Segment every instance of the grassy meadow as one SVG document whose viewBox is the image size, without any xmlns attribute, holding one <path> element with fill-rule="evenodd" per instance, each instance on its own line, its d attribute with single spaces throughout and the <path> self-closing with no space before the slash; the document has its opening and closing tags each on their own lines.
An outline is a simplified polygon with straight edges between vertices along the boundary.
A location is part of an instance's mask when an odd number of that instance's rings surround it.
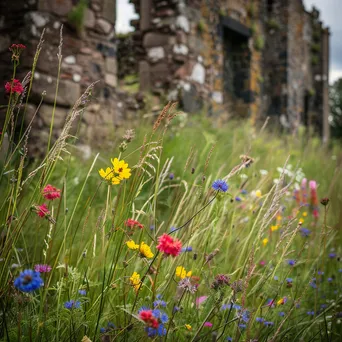
<svg viewBox="0 0 342 342">
<path fill-rule="evenodd" d="M 85 161 L 68 133 L 84 102 L 80 100 L 71 111 L 61 135 L 48 149 L 44 158 L 29 162 L 26 147 L 26 136 L 19 141 L 12 138 L 10 121 L 20 97 L 11 87 L 6 122 L 1 136 L 0 211 L 0 341 L 245 341 L 340 341 L 342 337 L 342 266 L 341 262 L 342 182 L 341 171 L 342 151 L 339 145 L 322 146 L 321 140 L 301 130 L 297 136 L 282 135 L 269 128 L 252 127 L 248 122 L 230 122 L 218 128 L 211 122 L 177 111 L 175 105 L 168 104 L 153 121 L 145 119 L 133 132 L 123 127 L 116 132 L 110 148 L 94 152 L 90 158 Z M 10 141 L 8 150 L 2 149 L 6 131 Z"/>
</svg>

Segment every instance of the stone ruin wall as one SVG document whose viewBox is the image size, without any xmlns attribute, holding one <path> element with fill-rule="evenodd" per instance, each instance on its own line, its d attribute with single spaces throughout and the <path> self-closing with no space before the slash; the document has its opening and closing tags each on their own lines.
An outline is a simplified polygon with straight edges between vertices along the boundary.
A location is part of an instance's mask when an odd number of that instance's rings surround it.
<svg viewBox="0 0 342 342">
<path fill-rule="evenodd" d="M 179 101 L 184 110 L 190 112 L 204 111 L 207 115 L 217 118 L 219 122 L 228 120 L 232 116 L 251 118 L 253 122 L 264 119 L 268 115 L 290 130 L 295 132 L 299 122 L 311 124 L 321 133 L 323 125 L 326 139 L 329 132 L 327 128 L 328 104 L 328 55 L 329 31 L 323 27 L 318 11 L 306 12 L 300 0 L 131 0 L 140 19 L 132 21 L 135 31 L 127 39 L 114 34 L 116 0 L 89 0 L 84 13 L 82 29 L 70 19 L 70 14 L 82 4 L 82 0 L 13 0 L 1 2 L 0 38 L 0 72 L 4 80 L 10 79 L 8 46 L 14 42 L 28 42 L 28 49 L 24 52 L 20 71 L 29 70 L 40 35 L 45 26 L 44 45 L 36 68 L 32 97 L 26 120 L 28 121 L 35 111 L 43 90 L 47 90 L 32 133 L 38 147 L 46 144 L 51 118 L 57 75 L 59 35 L 60 27 L 63 23 L 63 56 L 55 122 L 54 136 L 58 135 L 70 108 L 89 84 L 99 80 L 90 105 L 78 124 L 82 143 L 99 142 L 111 136 L 114 128 L 121 125 L 122 121 L 136 119 L 140 109 L 144 108 L 146 95 L 157 105 L 166 99 Z M 133 79 L 134 87 L 129 87 L 122 81 L 128 73 L 139 75 L 139 85 Z M 242 43 L 235 39 L 233 47 L 230 37 L 235 31 L 244 34 Z M 231 88 L 238 89 L 238 93 L 232 94 Z M 243 70 L 249 62 L 249 71 Z M 232 73 L 235 78 L 232 86 Z"/>
</svg>

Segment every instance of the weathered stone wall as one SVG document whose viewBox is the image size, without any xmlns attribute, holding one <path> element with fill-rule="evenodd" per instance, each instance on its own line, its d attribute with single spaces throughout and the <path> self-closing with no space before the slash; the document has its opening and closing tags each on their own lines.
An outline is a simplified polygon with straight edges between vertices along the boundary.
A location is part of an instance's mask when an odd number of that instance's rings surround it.
<svg viewBox="0 0 342 342">
<path fill-rule="evenodd" d="M 322 40 L 320 36 L 324 30 L 315 13 L 306 12 L 301 0 L 195 0 L 191 1 L 179 0 L 131 0 L 140 16 L 140 21 L 135 22 L 142 52 L 139 56 L 139 68 L 142 91 L 150 90 L 157 94 L 166 94 L 169 99 L 179 99 L 185 110 L 198 111 L 205 106 L 208 114 L 229 117 L 233 115 L 252 118 L 253 122 L 268 115 L 273 116 L 287 129 L 295 133 L 300 123 L 311 123 L 322 133 L 323 109 L 325 105 L 322 84 L 317 84 L 317 75 L 321 75 L 323 69 Z"/>
<path fill-rule="evenodd" d="M 32 0 L 28 1 L 20 0 L 14 0 L 2 2 L 1 15 L 1 41 L 0 62 L 1 74 L 4 80 L 11 78 L 10 57 L 8 46 L 12 43 L 25 43 L 27 48 L 22 55 L 18 78 L 22 77 L 31 68 L 35 52 L 41 33 L 45 27 L 44 44 L 36 68 L 30 102 L 26 117 L 27 124 L 36 110 L 41 97 L 42 92 L 47 91 L 34 123 L 30 140 L 30 145 L 42 150 L 46 150 L 54 100 L 58 70 L 58 50 L 61 26 L 63 23 L 63 41 L 59 88 L 55 115 L 53 136 L 58 137 L 70 108 L 92 82 L 99 81 L 92 94 L 91 104 L 77 125 L 82 143 L 104 143 L 103 138 L 108 137 L 115 126 L 120 124 L 122 118 L 115 91 L 117 84 L 117 69 L 115 35 L 114 27 L 115 23 L 115 0 L 109 0 Z"/>
</svg>

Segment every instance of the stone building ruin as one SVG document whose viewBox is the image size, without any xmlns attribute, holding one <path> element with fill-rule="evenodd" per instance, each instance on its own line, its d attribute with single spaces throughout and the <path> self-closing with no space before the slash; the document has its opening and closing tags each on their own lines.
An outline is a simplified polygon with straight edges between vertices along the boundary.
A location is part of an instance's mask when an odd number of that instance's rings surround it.
<svg viewBox="0 0 342 342">
<path fill-rule="evenodd" d="M 329 140 L 328 103 L 329 48 L 329 30 L 320 20 L 318 10 L 314 8 L 310 11 L 305 10 L 302 0 L 130 0 L 140 18 L 132 21 L 134 32 L 126 38 L 115 34 L 116 0 L 2 0 L 0 4 L 0 74 L 3 82 L 11 78 L 9 44 L 22 42 L 27 45 L 20 68 L 22 75 L 30 69 L 36 46 L 45 27 L 44 44 L 36 69 L 27 121 L 35 112 L 43 91 L 47 90 L 43 104 L 40 108 L 33 132 L 33 138 L 43 143 L 47 138 L 55 92 L 58 62 L 57 56 L 60 28 L 63 23 L 63 54 L 54 130 L 54 135 L 58 135 L 69 109 L 90 83 L 99 80 L 91 104 L 79 123 L 80 135 L 85 142 L 92 141 L 94 136 L 106 137 L 114 127 L 121 125 L 122 121 L 137 117 L 140 109 L 144 107 L 146 94 L 153 98 L 153 103 L 158 103 L 158 98 L 179 101 L 185 112 L 196 112 L 205 111 L 209 116 L 220 117 L 225 120 L 231 117 L 251 118 L 253 122 L 270 117 L 292 132 L 296 131 L 300 123 L 314 128 L 325 140 Z M 139 81 L 133 91 L 127 91 L 121 81 L 134 73 Z M 5 102 L 4 95 L 0 94 L 1 104 Z M 5 113 L 0 110 L 0 123 Z"/>
</svg>

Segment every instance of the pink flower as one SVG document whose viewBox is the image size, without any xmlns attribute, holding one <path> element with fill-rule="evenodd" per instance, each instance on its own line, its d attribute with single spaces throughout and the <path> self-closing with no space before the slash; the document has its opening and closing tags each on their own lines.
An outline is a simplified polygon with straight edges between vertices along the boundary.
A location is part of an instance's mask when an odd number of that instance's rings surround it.
<svg viewBox="0 0 342 342">
<path fill-rule="evenodd" d="M 307 184 L 307 179 L 305 178 L 304 177 L 301 183 L 301 187 L 303 188 L 306 188 Z"/>
<path fill-rule="evenodd" d="M 310 181 L 309 182 L 309 186 L 311 190 L 316 190 L 317 186 L 317 185 L 316 181 L 312 180 Z"/>
<path fill-rule="evenodd" d="M 204 325 L 206 327 L 210 327 L 210 328 L 214 325 L 210 322 L 205 322 Z"/>
<path fill-rule="evenodd" d="M 36 272 L 42 273 L 46 273 L 50 272 L 52 268 L 50 268 L 52 267 L 46 264 L 36 264 L 34 268 Z"/>
<path fill-rule="evenodd" d="M 55 198 L 60 198 L 60 194 L 61 190 L 58 189 L 49 184 L 48 185 L 47 184 L 43 190 L 43 193 L 42 193 L 45 199 L 52 200 L 57 199 Z"/>
<path fill-rule="evenodd" d="M 139 313 L 139 318 L 143 321 L 149 326 L 155 329 L 157 329 L 159 325 L 158 321 L 153 315 L 153 311 L 148 309 L 149 310 L 141 310 Z"/>
<path fill-rule="evenodd" d="M 43 205 L 37 206 L 38 211 L 37 212 L 37 213 L 39 217 L 44 217 L 50 213 L 46 204 L 41 204 Z"/>
<path fill-rule="evenodd" d="M 181 252 L 182 244 L 179 240 L 173 238 L 167 234 L 164 233 L 163 235 L 158 238 L 159 245 L 158 243 L 157 249 L 162 252 L 167 256 L 171 255 L 174 257 L 178 255 Z"/>
<path fill-rule="evenodd" d="M 208 297 L 209 296 L 201 296 L 197 298 L 196 299 L 196 307 L 198 308 Z"/>
<path fill-rule="evenodd" d="M 22 44 L 12 44 L 9 48 L 9 49 L 12 53 L 12 60 L 20 61 L 19 60 L 20 55 L 24 49 L 26 49 L 26 46 Z"/>
<path fill-rule="evenodd" d="M 267 261 L 261 260 L 259 264 L 262 266 L 265 266 L 266 262 Z"/>
<path fill-rule="evenodd" d="M 7 94 L 11 93 L 15 93 L 20 94 L 24 91 L 24 89 L 20 81 L 14 78 L 12 82 L 7 82 L 5 85 L 5 89 Z"/>
</svg>

